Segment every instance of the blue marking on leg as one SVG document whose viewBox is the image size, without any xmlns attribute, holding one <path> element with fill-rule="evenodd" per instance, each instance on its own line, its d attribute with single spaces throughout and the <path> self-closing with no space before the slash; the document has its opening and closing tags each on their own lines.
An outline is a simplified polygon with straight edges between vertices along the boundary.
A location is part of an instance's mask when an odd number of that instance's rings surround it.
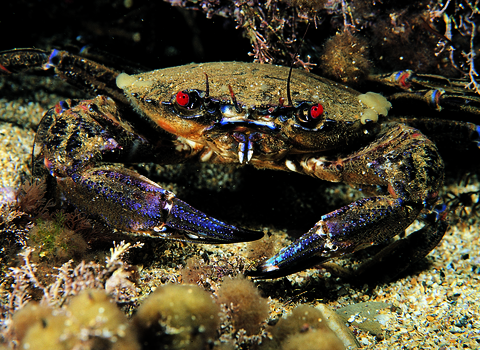
<svg viewBox="0 0 480 350">
<path fill-rule="evenodd" d="M 433 210 L 433 211 L 436 215 L 436 221 L 441 220 L 444 218 L 446 209 L 447 209 L 447 205 L 445 203 L 441 203 L 441 204 L 436 205 Z"/>
<path fill-rule="evenodd" d="M 48 62 L 44 64 L 43 68 L 46 70 L 52 68 L 56 67 L 59 62 L 60 51 L 56 49 L 53 49 L 48 59 Z"/>
<path fill-rule="evenodd" d="M 477 147 L 480 148 L 480 125 L 476 125 L 476 126 L 475 130 L 477 134 L 475 140 L 474 138 L 474 142 L 477 142 Z"/>
<path fill-rule="evenodd" d="M 85 51 L 89 49 L 91 47 L 88 45 L 83 46 L 80 50 L 79 53 L 81 56 Z"/>
<path fill-rule="evenodd" d="M 434 106 L 437 106 L 437 99 L 439 98 L 438 95 L 441 92 L 438 90 L 434 90 L 431 96 L 431 99 L 430 104 Z"/>
<path fill-rule="evenodd" d="M 65 101 L 59 101 L 58 105 L 60 106 L 60 112 L 59 110 L 60 115 L 62 113 L 69 108 L 69 106 L 67 102 Z"/>
</svg>

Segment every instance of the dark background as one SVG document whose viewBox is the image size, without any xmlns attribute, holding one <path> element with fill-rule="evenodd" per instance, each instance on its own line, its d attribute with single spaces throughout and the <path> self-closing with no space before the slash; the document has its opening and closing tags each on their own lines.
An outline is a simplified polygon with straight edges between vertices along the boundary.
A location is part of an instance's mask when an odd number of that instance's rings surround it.
<svg viewBox="0 0 480 350">
<path fill-rule="evenodd" d="M 54 48 L 68 48 L 72 51 L 85 45 L 110 53 L 150 68 L 159 68 L 193 62 L 229 60 L 239 60 L 244 61 L 253 60 L 247 54 L 250 50 L 250 44 L 235 27 L 235 23 L 231 20 L 220 17 L 209 19 L 200 11 L 189 11 L 180 7 L 174 7 L 162 1 L 135 0 L 130 8 L 125 7 L 124 1 L 86 1 L 82 0 L 50 1 L 29 1 L 3 2 L 0 11 L 0 50 L 31 47 L 46 49 Z"/>
</svg>

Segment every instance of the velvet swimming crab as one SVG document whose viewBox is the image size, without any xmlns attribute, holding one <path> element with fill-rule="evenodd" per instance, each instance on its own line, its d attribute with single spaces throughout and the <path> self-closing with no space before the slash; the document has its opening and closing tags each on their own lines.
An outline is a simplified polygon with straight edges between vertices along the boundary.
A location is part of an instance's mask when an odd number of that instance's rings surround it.
<svg viewBox="0 0 480 350">
<path fill-rule="evenodd" d="M 60 102 L 45 114 L 38 128 L 34 148 L 34 165 L 55 180 L 56 186 L 66 199 L 85 213 L 127 233 L 205 243 L 227 243 L 256 240 L 262 237 L 262 233 L 240 228 L 215 219 L 193 208 L 159 185 L 118 163 L 154 162 L 164 164 L 190 161 L 240 165 L 295 172 L 334 182 L 345 182 L 364 189 L 370 195 L 321 217 L 311 230 L 251 271 L 250 275 L 260 278 L 274 278 L 290 274 L 342 255 L 384 242 L 401 233 L 418 218 L 424 222 L 424 227 L 399 240 L 389 254 L 406 266 L 426 255 L 439 243 L 447 228 L 445 206 L 439 204 L 439 189 L 443 182 L 444 164 L 435 144 L 421 130 L 457 130 L 456 140 L 467 147 L 477 147 L 480 128 L 473 123 L 454 121 L 440 122 L 427 119 L 420 121 L 388 117 L 389 103 L 381 94 L 362 93 L 301 70 L 251 63 L 229 62 L 193 64 L 130 75 L 113 70 L 85 58 L 56 50 L 49 52 L 33 49 L 20 49 L 0 52 L 0 74 L 9 74 L 29 69 L 49 70 L 73 85 L 93 91 L 98 97 L 88 100 L 69 100 Z M 397 73 L 392 80 L 405 86 L 414 82 L 413 76 Z M 438 102 L 438 95 L 423 94 L 421 98 Z"/>
</svg>

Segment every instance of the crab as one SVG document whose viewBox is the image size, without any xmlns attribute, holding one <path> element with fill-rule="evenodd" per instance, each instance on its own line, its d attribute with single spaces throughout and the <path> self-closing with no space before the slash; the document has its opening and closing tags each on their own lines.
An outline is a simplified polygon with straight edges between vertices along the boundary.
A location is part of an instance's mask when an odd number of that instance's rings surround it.
<svg viewBox="0 0 480 350">
<path fill-rule="evenodd" d="M 333 182 L 344 182 L 363 189 L 368 196 L 323 216 L 307 233 L 247 273 L 256 278 L 273 278 L 282 277 L 361 249 L 386 242 L 397 235 L 401 237 L 389 251 L 390 261 L 397 261 L 404 268 L 425 256 L 440 242 L 447 228 L 446 210 L 439 195 L 444 175 L 444 163 L 435 144 L 419 129 L 432 131 L 454 127 L 467 147 L 478 147 L 480 127 L 470 122 L 392 118 L 387 115 L 391 104 L 381 95 L 369 92 L 364 94 L 302 70 L 253 63 L 227 62 L 192 64 L 129 75 L 82 57 L 58 50 L 17 49 L 0 53 L 0 75 L 34 69 L 47 70 L 74 85 L 94 92 L 98 96 L 92 99 L 61 101 L 44 115 L 39 125 L 34 144 L 34 170 L 50 178 L 65 199 L 86 214 L 118 230 L 131 234 L 201 243 L 229 243 L 258 240 L 264 233 L 238 227 L 213 218 L 192 207 L 158 184 L 119 164 L 146 162 L 167 163 L 200 162 L 240 165 L 294 172 Z M 404 237 L 403 233 L 417 218 L 424 222 L 424 227 Z M 411 77 L 397 73 L 392 77 L 406 88 Z"/>
</svg>

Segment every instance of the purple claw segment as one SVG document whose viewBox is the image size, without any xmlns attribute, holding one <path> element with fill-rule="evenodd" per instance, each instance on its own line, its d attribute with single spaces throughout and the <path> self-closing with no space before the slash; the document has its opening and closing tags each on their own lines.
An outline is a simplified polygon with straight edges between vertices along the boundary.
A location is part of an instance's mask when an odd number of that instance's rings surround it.
<svg viewBox="0 0 480 350">
<path fill-rule="evenodd" d="M 59 114 L 63 113 L 66 110 L 70 108 L 69 104 L 65 101 L 59 101 L 57 104 L 56 108 L 55 106 L 55 112 Z"/>
<path fill-rule="evenodd" d="M 85 171 L 82 175 L 73 174 L 71 178 L 57 178 L 58 185 L 63 188 L 67 198 L 76 206 L 93 215 L 115 228 L 135 234 L 186 241 L 204 243 L 230 243 L 250 241 L 259 239 L 263 236 L 262 232 L 247 230 L 230 225 L 206 215 L 175 197 L 173 193 L 162 188 L 157 184 L 138 174 L 126 169 L 118 168 L 103 167 Z"/>
<path fill-rule="evenodd" d="M 93 198 L 92 202 L 109 203 L 113 206 L 120 207 L 117 211 L 125 211 L 125 215 L 115 215 L 116 221 L 120 221 L 125 226 L 140 229 L 153 225 L 162 218 L 164 203 L 172 193 L 154 184 L 143 180 L 139 175 L 122 172 L 107 168 L 92 170 L 83 175 L 75 174 L 72 175 L 72 180 L 81 190 L 86 192 L 85 197 L 90 193 L 97 195 Z M 100 207 L 96 214 L 102 216 L 103 211 Z M 103 219 L 108 222 L 111 221 L 105 215 Z M 120 224 L 119 222 L 110 222 L 114 226 Z M 139 217 L 143 218 L 143 223 L 137 221 Z M 132 219 L 136 216 L 137 220 Z"/>
<path fill-rule="evenodd" d="M 414 74 L 411 70 L 407 70 L 403 71 L 399 71 L 395 76 L 395 80 L 402 88 L 407 89 L 410 87 L 410 82 Z"/>
</svg>

